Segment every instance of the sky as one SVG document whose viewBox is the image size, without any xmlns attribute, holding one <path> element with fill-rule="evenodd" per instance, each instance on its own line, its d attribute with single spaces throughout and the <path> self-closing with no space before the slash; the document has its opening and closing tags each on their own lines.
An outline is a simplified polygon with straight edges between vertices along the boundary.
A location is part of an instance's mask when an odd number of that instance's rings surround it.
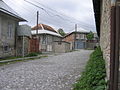
<svg viewBox="0 0 120 90">
<path fill-rule="evenodd" d="M 39 12 L 39 23 L 41 23 L 46 24 L 51 26 L 57 30 L 57 29 L 62 28 L 65 32 L 69 32 L 74 30 L 75 26 L 76 23 L 78 27 L 79 28 L 83 28 L 89 31 L 96 31 L 95 25 L 94 14 L 93 9 L 92 0 L 29 0 L 23 1 L 25 0 L 3 0 L 3 1 L 19 14 L 22 17 L 28 21 L 29 22 L 23 22 L 19 24 L 27 24 L 31 26 L 32 27 L 36 25 L 37 13 L 38 10 Z M 32 3 L 38 6 L 39 6 L 39 8 L 29 3 L 27 3 L 30 2 Z M 29 2 L 25 2 L 27 1 L 28 1 Z"/>
</svg>

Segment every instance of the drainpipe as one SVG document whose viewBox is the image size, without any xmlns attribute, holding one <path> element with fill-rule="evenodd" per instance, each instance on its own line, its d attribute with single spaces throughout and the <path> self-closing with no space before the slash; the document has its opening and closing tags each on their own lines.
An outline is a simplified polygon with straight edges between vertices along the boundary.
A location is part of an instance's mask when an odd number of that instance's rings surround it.
<svg viewBox="0 0 120 90">
<path fill-rule="evenodd" d="M 112 0 L 111 3 L 111 45 L 110 60 L 110 79 L 109 86 L 109 90 L 118 90 L 118 86 L 119 74 L 119 37 L 120 39 L 119 35 L 120 31 L 119 32 L 120 26 L 120 7 L 118 6 L 118 2 L 116 1 L 120 1 L 120 0 Z"/>
</svg>

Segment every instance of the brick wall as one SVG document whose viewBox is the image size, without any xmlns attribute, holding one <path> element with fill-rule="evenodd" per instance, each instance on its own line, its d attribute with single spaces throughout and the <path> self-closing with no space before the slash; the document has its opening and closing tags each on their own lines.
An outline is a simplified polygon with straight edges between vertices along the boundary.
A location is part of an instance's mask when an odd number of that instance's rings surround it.
<svg viewBox="0 0 120 90">
<path fill-rule="evenodd" d="M 72 35 L 67 36 L 62 40 L 68 42 L 73 42 L 74 40 L 74 34 L 70 34 Z"/>
<path fill-rule="evenodd" d="M 101 35 L 100 40 L 100 45 L 103 52 L 103 56 L 106 62 L 107 77 L 108 80 L 109 78 L 110 69 L 109 71 L 110 67 L 110 29 L 111 31 L 110 27 L 111 29 L 110 22 L 111 8 L 111 0 L 103 0 L 102 4 L 101 13 L 102 13 L 101 16 L 101 31 L 100 29 L 101 33 L 100 31 Z"/>
</svg>

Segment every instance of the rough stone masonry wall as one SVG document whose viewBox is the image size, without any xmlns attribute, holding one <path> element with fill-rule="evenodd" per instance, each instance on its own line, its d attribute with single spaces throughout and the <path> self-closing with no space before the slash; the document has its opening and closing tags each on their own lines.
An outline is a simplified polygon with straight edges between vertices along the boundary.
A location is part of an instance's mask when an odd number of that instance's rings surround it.
<svg viewBox="0 0 120 90">
<path fill-rule="evenodd" d="M 22 53 L 23 47 L 23 37 L 21 36 L 22 37 L 17 37 L 17 56 L 22 56 L 23 52 Z M 29 53 L 29 46 L 30 48 L 29 43 L 29 38 L 25 36 L 24 39 L 24 55 L 28 55 Z"/>
<path fill-rule="evenodd" d="M 111 31 L 110 27 L 111 29 L 110 23 L 111 19 L 110 21 L 111 13 L 111 0 L 102 0 L 103 2 L 102 3 L 101 14 L 102 12 L 101 16 L 102 14 L 101 19 L 101 31 L 100 29 L 101 33 L 100 31 L 101 35 L 100 40 L 100 45 L 103 52 L 103 56 L 106 62 L 107 77 L 107 80 L 109 80 L 110 70 L 110 29 Z"/>
<path fill-rule="evenodd" d="M 11 16 L 4 15 L 0 13 L 0 58 L 3 57 L 7 57 L 16 55 L 15 54 L 15 28 L 17 24 L 15 20 L 10 17 Z M 8 24 L 9 22 L 12 26 L 12 28 L 11 37 L 8 36 Z M 5 51 L 5 47 L 7 46 L 8 50 Z"/>
</svg>

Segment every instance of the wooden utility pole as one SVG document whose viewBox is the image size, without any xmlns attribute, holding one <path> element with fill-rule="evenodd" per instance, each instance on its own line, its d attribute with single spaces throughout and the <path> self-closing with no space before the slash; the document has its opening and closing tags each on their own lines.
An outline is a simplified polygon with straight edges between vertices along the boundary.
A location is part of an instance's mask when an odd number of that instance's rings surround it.
<svg viewBox="0 0 120 90">
<path fill-rule="evenodd" d="M 75 30 L 74 41 L 74 51 L 76 47 L 76 40 L 77 28 L 77 24 L 75 24 Z"/>
<path fill-rule="evenodd" d="M 36 50 L 40 48 L 38 48 L 39 46 L 39 36 L 38 32 L 39 28 L 39 11 L 37 11 L 37 20 L 36 25 L 37 23 L 36 34 L 36 47 L 35 48 L 36 52 L 40 50 Z"/>
<path fill-rule="evenodd" d="M 37 11 L 37 29 L 36 34 L 38 37 L 38 33 L 39 25 L 38 27 L 39 15 L 39 11 Z"/>
</svg>

